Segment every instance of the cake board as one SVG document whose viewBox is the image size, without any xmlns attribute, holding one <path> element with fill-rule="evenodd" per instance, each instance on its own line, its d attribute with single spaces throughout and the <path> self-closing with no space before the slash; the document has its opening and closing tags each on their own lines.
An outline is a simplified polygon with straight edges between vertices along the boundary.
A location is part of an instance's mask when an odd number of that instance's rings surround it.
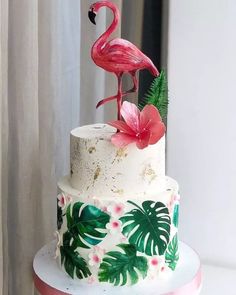
<svg viewBox="0 0 236 295">
<path fill-rule="evenodd" d="M 109 284 L 91 284 L 79 283 L 71 278 L 59 268 L 55 259 L 54 260 L 55 246 L 55 240 L 41 248 L 35 256 L 33 264 L 34 280 L 35 286 L 41 295 L 104 295 L 126 295 L 130 294 L 135 295 L 141 295 L 145 294 L 150 295 L 195 295 L 200 294 L 201 284 L 201 267 L 199 258 L 196 252 L 189 246 L 182 242 L 179 243 L 180 258 L 176 270 L 171 277 L 156 279 L 152 281 L 138 283 L 137 285 L 126 287 L 114 287 Z"/>
</svg>

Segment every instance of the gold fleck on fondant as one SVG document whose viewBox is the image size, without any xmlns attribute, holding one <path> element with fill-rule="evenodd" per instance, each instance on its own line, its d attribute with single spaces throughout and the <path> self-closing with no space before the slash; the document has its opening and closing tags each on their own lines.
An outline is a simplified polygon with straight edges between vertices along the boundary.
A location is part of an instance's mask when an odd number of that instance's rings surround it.
<svg viewBox="0 0 236 295">
<path fill-rule="evenodd" d="M 88 150 L 89 153 L 91 154 L 96 151 L 96 148 L 94 147 L 90 147 Z"/>
<path fill-rule="evenodd" d="M 113 165 L 115 162 L 115 161 L 119 162 L 124 158 L 128 156 L 127 149 L 125 148 L 119 148 L 116 153 L 115 157 L 112 163 Z"/>
<path fill-rule="evenodd" d="M 117 190 L 112 189 L 111 191 L 116 194 L 121 195 L 125 194 L 124 193 L 124 190 L 122 189 L 115 189 Z"/>
<path fill-rule="evenodd" d="M 143 179 L 148 181 L 149 183 L 150 184 L 157 176 L 154 170 L 152 169 L 151 164 L 149 164 L 143 169 L 142 176 Z"/>
<path fill-rule="evenodd" d="M 99 176 L 100 172 L 101 172 L 101 168 L 98 166 L 94 174 L 94 181 L 96 181 Z"/>
</svg>

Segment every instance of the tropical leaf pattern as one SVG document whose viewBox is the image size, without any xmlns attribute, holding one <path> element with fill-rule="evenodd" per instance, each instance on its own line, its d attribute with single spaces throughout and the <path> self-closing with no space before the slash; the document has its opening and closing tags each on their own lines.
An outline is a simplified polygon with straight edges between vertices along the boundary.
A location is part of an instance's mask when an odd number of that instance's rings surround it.
<svg viewBox="0 0 236 295">
<path fill-rule="evenodd" d="M 110 216 L 106 213 L 102 211 L 94 206 L 90 205 L 86 205 L 81 202 L 76 202 L 73 206 L 69 205 L 66 212 L 67 224 L 68 230 L 72 237 L 77 247 L 88 248 L 92 246 L 99 244 L 103 240 L 107 233 L 106 226 L 110 219 Z"/>
<path fill-rule="evenodd" d="M 165 254 L 165 261 L 172 270 L 175 270 L 176 266 L 177 263 L 179 259 L 178 244 L 178 239 L 177 234 L 176 234 L 171 241 L 168 246 L 167 250 Z"/>
<path fill-rule="evenodd" d="M 127 280 L 130 280 L 131 284 L 137 283 L 140 275 L 143 279 L 146 277 L 148 268 L 148 263 L 146 258 L 142 256 L 137 256 L 137 251 L 134 245 L 128 244 L 119 244 L 118 247 L 122 249 L 124 253 L 117 251 L 113 251 L 106 253 L 106 255 L 103 259 L 99 269 L 99 282 L 108 282 L 116 286 L 120 285 L 122 286 L 127 284 Z"/>
<path fill-rule="evenodd" d="M 67 232 L 63 234 L 63 244 L 60 248 L 61 258 L 61 264 L 64 265 L 64 268 L 71 278 L 74 278 L 75 275 L 80 279 L 86 278 L 91 275 L 91 273 L 84 258 L 82 258 L 76 250 L 77 247 L 75 243 L 71 242 L 72 238 L 71 233 Z"/>
<path fill-rule="evenodd" d="M 63 222 L 63 215 L 62 208 L 57 205 L 57 229 L 60 230 L 62 226 Z"/>
<path fill-rule="evenodd" d="M 179 219 L 179 204 L 176 204 L 173 211 L 173 224 L 176 226 L 174 227 L 178 227 Z"/>
<path fill-rule="evenodd" d="M 140 207 L 136 204 L 130 201 L 127 201 L 136 207 L 119 219 L 123 222 L 123 233 L 128 239 L 130 244 L 134 244 L 139 252 L 144 253 L 149 256 L 158 255 L 163 255 L 166 249 L 169 242 L 170 230 L 170 219 L 169 212 L 167 208 L 163 203 L 159 202 L 149 201 L 145 201 L 142 203 L 142 207 Z"/>
</svg>

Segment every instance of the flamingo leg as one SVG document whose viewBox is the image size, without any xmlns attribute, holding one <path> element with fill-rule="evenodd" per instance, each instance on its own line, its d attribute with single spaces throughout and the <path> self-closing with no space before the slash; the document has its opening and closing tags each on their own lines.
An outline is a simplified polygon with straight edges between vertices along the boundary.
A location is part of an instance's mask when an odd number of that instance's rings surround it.
<svg viewBox="0 0 236 295">
<path fill-rule="evenodd" d="M 97 108 L 104 104 L 117 98 L 117 95 L 113 95 L 115 96 L 111 96 L 104 99 L 98 102 L 98 104 L 96 105 L 96 109 Z"/>
<path fill-rule="evenodd" d="M 124 94 L 122 92 L 122 75 L 124 74 L 118 74 L 117 76 L 118 82 L 118 86 L 117 101 L 117 116 L 118 120 L 121 120 L 121 113 L 122 99 Z"/>
<path fill-rule="evenodd" d="M 136 71 L 134 71 L 130 73 L 132 77 L 133 83 L 134 84 L 132 88 L 129 90 L 123 93 L 124 96 L 128 95 L 130 93 L 137 92 L 138 90 L 138 80 L 136 76 Z"/>
</svg>

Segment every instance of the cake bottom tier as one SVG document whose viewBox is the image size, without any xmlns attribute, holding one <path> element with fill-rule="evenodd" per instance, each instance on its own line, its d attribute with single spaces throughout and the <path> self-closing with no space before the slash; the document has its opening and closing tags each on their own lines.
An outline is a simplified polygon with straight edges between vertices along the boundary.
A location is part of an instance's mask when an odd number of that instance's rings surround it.
<svg viewBox="0 0 236 295">
<path fill-rule="evenodd" d="M 133 196 L 110 198 L 102 198 L 102 196 L 89 196 L 83 197 L 79 192 L 71 187 L 67 176 L 58 183 L 59 191 L 57 202 L 58 209 L 57 218 L 58 229 L 56 233 L 57 239 L 56 257 L 59 264 L 71 278 L 89 283 L 109 283 L 115 286 L 133 285 L 143 280 L 152 280 L 158 277 L 171 276 L 176 267 L 179 258 L 178 243 L 178 222 L 179 202 L 178 185 L 173 179 L 166 177 L 167 189 L 161 193 L 150 196 L 146 195 L 137 199 Z"/>
<path fill-rule="evenodd" d="M 182 242 L 179 242 L 179 252 L 180 258 L 175 271 L 172 276 L 167 279 L 158 278 L 152 281 L 143 281 L 133 286 L 114 287 L 109 284 L 87 284 L 73 280 L 59 268 L 54 258 L 55 240 L 40 249 L 36 255 L 33 262 L 34 278 L 35 285 L 40 294 L 47 295 L 57 294 L 64 295 L 76 295 L 80 294 L 93 295 L 134 295 L 152 294 L 159 295 L 197 295 L 201 287 L 201 269 L 199 257 L 194 250 Z"/>
</svg>

